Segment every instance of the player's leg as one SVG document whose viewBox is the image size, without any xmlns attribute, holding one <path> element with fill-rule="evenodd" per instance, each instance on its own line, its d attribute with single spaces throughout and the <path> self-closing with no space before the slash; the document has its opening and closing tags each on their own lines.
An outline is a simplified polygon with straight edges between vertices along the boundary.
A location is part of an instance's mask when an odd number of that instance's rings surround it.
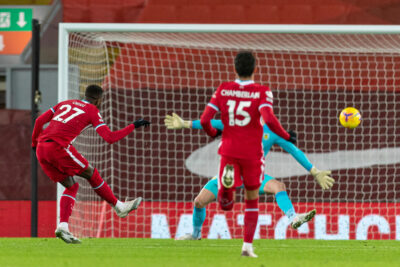
<svg viewBox="0 0 400 267">
<path fill-rule="evenodd" d="M 72 176 L 77 175 L 87 179 L 94 190 L 100 197 L 112 205 L 116 211 L 119 217 L 126 217 L 130 211 L 137 209 L 143 198 L 139 198 L 124 203 L 117 200 L 107 183 L 103 180 L 97 170 L 89 165 L 88 161 L 71 145 L 67 149 L 60 146 L 53 142 L 48 144 L 54 144 L 55 149 L 52 156 L 53 165 L 57 167 L 62 173 L 67 174 L 64 176 Z"/>
<path fill-rule="evenodd" d="M 276 202 L 280 208 L 288 218 L 291 223 L 291 228 L 295 229 L 299 228 L 303 224 L 309 221 L 314 217 L 316 213 L 315 209 L 303 214 L 297 214 L 289 197 L 287 193 L 285 184 L 281 182 L 276 180 L 272 177 L 265 174 L 264 176 L 264 180 L 260 188 L 260 195 L 262 192 L 275 194 Z"/>
<path fill-rule="evenodd" d="M 78 183 L 75 182 L 73 178 L 69 176 L 56 167 L 57 165 L 57 158 L 65 152 L 60 146 L 53 142 L 51 143 L 47 143 L 39 143 L 36 150 L 38 161 L 41 166 L 43 170 L 49 178 L 55 182 L 60 182 L 65 188 L 62 196 L 60 200 L 60 224 L 56 227 L 55 235 L 67 243 L 72 243 L 74 244 L 81 243 L 79 239 L 75 237 L 69 232 L 68 223 L 69 218 L 72 212 L 73 207 L 75 202 L 75 198 L 79 187 Z"/>
<path fill-rule="evenodd" d="M 79 188 L 79 184 L 74 180 L 74 178 L 70 176 L 59 182 L 65 187 L 65 189 L 60 199 L 60 222 L 59 226 L 68 229 L 68 225 L 69 219 L 72 213 L 73 208 L 76 200 L 76 196 Z"/>
<path fill-rule="evenodd" d="M 60 182 L 65 188 L 65 189 L 60 199 L 60 222 L 55 232 L 56 236 L 58 237 L 67 243 L 79 244 L 81 241 L 70 233 L 68 223 L 70 217 L 76 200 L 76 196 L 79 188 L 79 184 L 75 181 L 73 177 L 69 176 Z"/>
<path fill-rule="evenodd" d="M 118 200 L 113 193 L 107 182 L 103 180 L 99 173 L 96 169 L 89 165 L 88 167 L 79 174 L 78 173 L 79 176 L 84 178 L 89 182 L 92 187 L 92 188 L 100 197 L 111 205 L 114 206 L 116 205 Z"/>
<path fill-rule="evenodd" d="M 197 239 L 201 239 L 201 234 L 202 226 L 206 217 L 206 206 L 217 198 L 218 190 L 218 182 L 217 178 L 213 178 L 206 184 L 194 201 L 193 222 L 193 231 L 192 236 Z"/>
<path fill-rule="evenodd" d="M 260 193 L 262 191 L 266 193 L 271 193 L 275 195 L 275 198 L 277 203 L 279 207 L 285 215 L 289 218 L 290 222 L 292 222 L 296 215 L 296 213 L 291 201 L 286 191 L 286 187 L 284 183 L 281 182 L 276 180 L 272 177 L 268 175 L 264 174 L 264 180 L 260 188 Z"/>
<path fill-rule="evenodd" d="M 244 227 L 244 236 L 242 250 L 242 256 L 257 257 L 254 253 L 252 242 L 253 243 L 254 236 L 257 225 L 259 212 L 258 206 L 259 196 L 259 189 L 257 188 L 253 190 L 245 189 L 245 204 Z"/>
<path fill-rule="evenodd" d="M 223 156 L 221 156 L 220 164 L 219 168 L 218 191 L 218 201 L 222 210 L 226 210 L 228 211 L 233 208 L 234 200 L 235 183 L 240 179 L 240 170 L 239 166 L 235 160 L 235 159 Z"/>
<path fill-rule="evenodd" d="M 130 212 L 137 209 L 143 199 L 140 197 L 130 201 L 124 202 L 119 201 L 115 196 L 106 181 L 103 180 L 99 173 L 96 169 L 89 165 L 80 173 L 78 175 L 84 178 L 89 182 L 96 194 L 100 196 L 104 200 L 110 204 L 114 209 L 119 217 L 123 218 L 127 216 Z"/>
<path fill-rule="evenodd" d="M 186 234 L 178 238 L 177 240 L 200 240 L 201 236 L 202 226 L 205 220 L 206 216 L 206 206 L 215 200 L 218 193 L 217 179 L 215 177 L 207 183 L 196 197 L 194 201 L 194 206 L 192 218 L 193 232 L 190 234 Z"/>
<path fill-rule="evenodd" d="M 259 197 L 259 188 L 263 177 L 264 167 L 264 163 L 263 158 L 259 160 L 245 160 L 241 161 L 240 166 L 242 170 L 243 181 L 245 189 L 245 204 L 244 227 L 244 242 L 242 248 L 242 256 L 257 257 L 253 250 L 253 240 L 258 220 L 259 211 L 258 207 Z"/>
</svg>

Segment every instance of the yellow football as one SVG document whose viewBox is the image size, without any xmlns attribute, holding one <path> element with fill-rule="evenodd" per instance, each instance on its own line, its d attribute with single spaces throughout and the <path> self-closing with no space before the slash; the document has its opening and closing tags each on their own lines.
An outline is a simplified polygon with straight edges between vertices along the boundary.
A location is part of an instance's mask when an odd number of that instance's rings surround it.
<svg viewBox="0 0 400 267">
<path fill-rule="evenodd" d="M 347 107 L 341 111 L 339 118 L 341 125 L 347 128 L 351 129 L 355 128 L 360 124 L 361 120 L 361 115 L 359 111 L 355 108 L 351 107 Z"/>
</svg>

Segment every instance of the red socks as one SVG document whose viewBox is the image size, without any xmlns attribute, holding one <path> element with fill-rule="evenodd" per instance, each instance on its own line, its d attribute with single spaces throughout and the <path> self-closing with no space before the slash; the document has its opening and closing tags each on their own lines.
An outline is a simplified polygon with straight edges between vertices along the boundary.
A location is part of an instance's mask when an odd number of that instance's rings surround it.
<svg viewBox="0 0 400 267">
<path fill-rule="evenodd" d="M 256 228 L 258 220 L 259 211 L 258 206 L 258 202 L 259 198 L 252 200 L 245 200 L 245 205 L 244 226 L 244 242 L 248 243 L 252 243 L 253 241 L 254 235 Z"/>
<path fill-rule="evenodd" d="M 72 214 L 72 210 L 76 200 L 76 196 L 79 188 L 79 184 L 75 183 L 70 187 L 65 189 L 61 197 L 60 202 L 60 222 L 64 222 L 68 223 L 69 218 Z M 110 204 L 115 206 L 117 202 L 117 198 L 116 198 L 108 185 L 100 176 L 96 168 L 93 175 L 89 181 L 90 185 L 92 186 L 94 190 L 99 196 Z"/>
<path fill-rule="evenodd" d="M 233 193 L 235 189 L 234 188 L 225 188 L 224 186 L 220 186 L 222 187 L 218 190 L 218 201 L 222 210 L 228 211 L 232 210 L 234 204 L 234 200 L 233 199 L 234 195 Z"/>
<path fill-rule="evenodd" d="M 106 201 L 113 206 L 115 206 L 117 202 L 117 199 L 111 190 L 109 186 L 101 177 L 96 168 L 95 170 L 94 168 L 94 172 L 92 176 L 89 180 L 89 182 L 93 189 L 102 199 Z"/>
<path fill-rule="evenodd" d="M 68 223 L 69 218 L 72 214 L 72 210 L 76 200 L 76 196 L 79 188 L 79 185 L 80 184 L 76 183 L 71 186 L 70 187 L 65 189 L 60 199 L 60 222 L 64 222 Z"/>
</svg>

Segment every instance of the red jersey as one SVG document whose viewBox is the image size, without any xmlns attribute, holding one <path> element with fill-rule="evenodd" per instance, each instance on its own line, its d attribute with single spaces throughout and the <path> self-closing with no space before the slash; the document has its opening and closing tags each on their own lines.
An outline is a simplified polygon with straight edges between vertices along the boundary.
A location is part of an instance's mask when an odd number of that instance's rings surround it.
<svg viewBox="0 0 400 267">
<path fill-rule="evenodd" d="M 53 115 L 47 128 L 42 131 L 38 138 L 38 142 L 50 139 L 56 142 L 65 148 L 87 127 L 91 125 L 96 129 L 106 125 L 101 116 L 97 107 L 84 100 L 68 100 L 61 102 L 52 108 Z"/>
<path fill-rule="evenodd" d="M 268 87 L 257 84 L 252 81 L 243 81 L 237 80 L 234 82 L 225 82 L 220 85 L 208 105 L 221 112 L 221 120 L 224 126 L 221 143 L 219 149 L 219 154 L 236 158 L 258 159 L 263 156 L 263 151 L 262 142 L 263 128 L 260 119 L 260 114 L 259 109 L 261 105 L 272 105 L 272 94 Z"/>
<path fill-rule="evenodd" d="M 209 127 L 204 127 L 203 123 L 208 124 L 209 118 L 215 114 L 206 111 L 209 107 L 221 112 L 221 119 L 224 126 L 220 147 L 218 152 L 222 155 L 235 158 L 248 159 L 259 159 L 263 157 L 262 137 L 263 133 L 263 129 L 261 121 L 261 110 L 267 108 L 269 113 L 264 112 L 263 117 L 269 126 L 271 119 L 274 125 L 277 121 L 280 135 L 286 139 L 290 137 L 287 132 L 282 129 L 272 111 L 273 99 L 273 95 L 268 87 L 257 84 L 250 80 L 246 81 L 237 80 L 234 82 L 226 82 L 221 84 L 216 91 L 202 116 L 203 128 L 209 133 Z"/>
</svg>

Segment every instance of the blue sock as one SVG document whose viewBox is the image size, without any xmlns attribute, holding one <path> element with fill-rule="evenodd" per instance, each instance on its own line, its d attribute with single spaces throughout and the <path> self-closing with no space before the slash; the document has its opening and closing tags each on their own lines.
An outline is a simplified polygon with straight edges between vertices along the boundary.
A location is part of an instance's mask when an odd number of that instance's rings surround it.
<svg viewBox="0 0 400 267">
<path fill-rule="evenodd" d="M 293 220 L 296 215 L 296 213 L 293 206 L 291 201 L 286 191 L 280 191 L 282 192 L 278 192 L 275 196 L 276 197 L 276 201 L 279 207 L 285 214 L 289 219 L 291 221 Z"/>
<path fill-rule="evenodd" d="M 201 231 L 204 220 L 205 222 L 206 214 L 206 208 L 198 208 L 194 207 L 193 216 L 193 231 L 192 236 L 196 238 L 201 238 Z"/>
</svg>

